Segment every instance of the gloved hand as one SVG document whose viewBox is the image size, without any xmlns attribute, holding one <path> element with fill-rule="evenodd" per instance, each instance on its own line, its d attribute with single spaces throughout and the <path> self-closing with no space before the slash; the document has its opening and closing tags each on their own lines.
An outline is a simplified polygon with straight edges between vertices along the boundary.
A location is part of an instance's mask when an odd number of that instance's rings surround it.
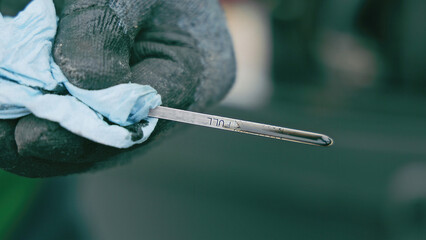
<svg viewBox="0 0 426 240">
<path fill-rule="evenodd" d="M 229 89 L 235 77 L 235 61 L 230 37 L 227 30 L 223 13 L 217 0 L 79 0 L 66 0 L 55 3 L 57 8 L 63 8 L 54 48 L 54 58 L 70 82 L 79 87 L 87 89 L 100 89 L 123 83 L 131 82 L 151 85 L 162 95 L 163 105 L 182 109 L 201 110 L 207 106 L 220 100 Z M 114 165 L 126 156 L 125 152 L 133 151 L 137 148 L 145 149 L 152 142 L 157 142 L 171 126 L 170 122 L 160 121 L 150 140 L 143 144 L 126 150 L 119 150 L 89 141 L 67 131 L 55 123 L 31 115 L 18 120 L 0 120 L 0 168 L 13 173 L 29 177 L 48 177 L 88 171 Z"/>
</svg>

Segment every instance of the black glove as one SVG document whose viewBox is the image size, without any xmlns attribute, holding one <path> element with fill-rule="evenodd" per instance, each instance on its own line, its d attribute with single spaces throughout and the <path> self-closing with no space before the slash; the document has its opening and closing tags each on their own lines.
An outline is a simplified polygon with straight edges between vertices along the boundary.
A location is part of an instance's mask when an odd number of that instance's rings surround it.
<svg viewBox="0 0 426 240">
<path fill-rule="evenodd" d="M 219 3 L 215 0 L 84 0 L 68 1 L 64 2 L 54 49 L 55 60 L 71 83 L 84 89 L 100 89 L 123 83 L 131 82 L 151 85 L 162 95 L 163 105 L 182 109 L 201 110 L 207 106 L 220 100 L 229 89 L 235 77 L 235 61 L 231 41 Z M 29 177 L 48 177 L 88 171 L 114 165 L 121 159 L 125 159 L 127 150 L 121 150 L 94 143 L 71 133 L 54 123 L 30 115 L 18 120 L 0 121 L 0 167 L 10 172 Z M 130 152 L 138 147 L 144 151 L 150 142 L 157 142 L 171 126 L 168 121 L 160 121 L 149 141 L 130 149 Z M 57 8 L 63 6 L 56 3 Z"/>
</svg>

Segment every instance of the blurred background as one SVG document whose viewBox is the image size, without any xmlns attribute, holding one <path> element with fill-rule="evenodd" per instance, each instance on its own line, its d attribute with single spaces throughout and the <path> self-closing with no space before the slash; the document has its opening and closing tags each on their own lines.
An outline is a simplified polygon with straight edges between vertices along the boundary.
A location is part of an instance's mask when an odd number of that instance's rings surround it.
<svg viewBox="0 0 426 240">
<path fill-rule="evenodd" d="M 111 240 L 120 239 L 363 239 L 426 240 L 426 43 L 426 0 L 271 0 L 265 1 L 229 0 L 222 1 L 234 40 L 238 64 L 238 79 L 230 94 L 221 105 L 208 109 L 208 113 L 323 133 L 334 138 L 336 144 L 327 149 L 198 127 L 186 127 L 146 154 L 133 153 L 130 164 L 95 173 L 47 180 L 28 180 L 2 173 L 0 185 L 14 182 L 16 188 L 0 194 L 12 196 L 0 203 L 0 232 L 16 239 L 93 239 Z"/>
</svg>

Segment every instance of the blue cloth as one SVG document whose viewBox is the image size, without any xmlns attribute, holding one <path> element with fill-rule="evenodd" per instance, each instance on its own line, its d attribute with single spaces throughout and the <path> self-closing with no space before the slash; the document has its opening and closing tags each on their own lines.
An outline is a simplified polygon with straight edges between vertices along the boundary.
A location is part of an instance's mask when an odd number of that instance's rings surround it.
<svg viewBox="0 0 426 240">
<path fill-rule="evenodd" d="M 63 127 L 76 134 L 98 143 L 118 148 L 127 148 L 146 141 L 154 129 L 158 119 L 148 117 L 149 110 L 161 105 L 161 98 L 151 86 L 130 83 L 122 84 L 105 89 L 92 91 L 79 88 L 69 82 L 55 63 L 52 56 L 52 47 L 57 27 L 57 18 L 52 0 L 33 0 L 26 8 L 14 18 L 6 18 L 0 15 L 0 119 L 13 119 L 22 117 L 31 113 L 38 117 L 59 123 Z M 144 119 L 148 121 L 147 125 L 142 127 L 143 137 L 137 140 L 132 139 L 132 134 L 125 127 L 139 122 Z M 70 95 L 60 95 L 54 94 L 54 90 L 59 88 L 66 88 Z M 107 119 L 114 124 L 109 124 L 103 119 Z"/>
</svg>

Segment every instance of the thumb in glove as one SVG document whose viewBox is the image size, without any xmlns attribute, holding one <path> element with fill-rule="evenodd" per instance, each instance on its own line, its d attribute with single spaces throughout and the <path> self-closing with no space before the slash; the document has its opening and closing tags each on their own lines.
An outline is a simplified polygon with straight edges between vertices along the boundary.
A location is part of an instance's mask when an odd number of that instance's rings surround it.
<svg viewBox="0 0 426 240">
<path fill-rule="evenodd" d="M 196 110 L 200 110 L 221 99 L 230 87 L 235 76 L 235 62 L 230 38 L 226 26 L 223 14 L 217 1 L 213 0 L 185 0 L 177 1 L 155 0 L 136 1 L 128 0 L 78 0 L 65 2 L 59 25 L 54 51 L 55 60 L 71 83 L 81 88 L 90 89 L 101 89 L 122 83 L 132 82 L 152 85 L 161 95 L 165 106 Z M 39 177 L 55 176 L 87 171 L 113 165 L 114 156 L 129 150 L 118 150 L 91 142 L 69 132 L 54 123 L 31 116 L 27 116 L 17 122 L 3 122 L 0 129 L 8 133 L 2 137 L 0 130 L 0 141 L 7 142 L 9 147 L 0 157 L 0 167 L 24 176 Z M 152 137 L 159 138 L 170 126 L 160 121 Z"/>
</svg>

